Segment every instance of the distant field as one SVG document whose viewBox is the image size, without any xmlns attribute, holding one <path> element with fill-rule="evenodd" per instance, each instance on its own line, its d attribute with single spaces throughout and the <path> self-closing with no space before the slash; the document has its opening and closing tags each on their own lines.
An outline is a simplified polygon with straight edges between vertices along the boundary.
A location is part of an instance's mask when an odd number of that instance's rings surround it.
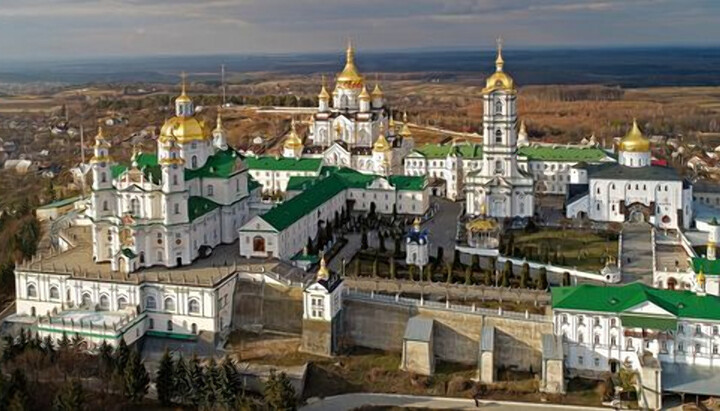
<svg viewBox="0 0 720 411">
<path fill-rule="evenodd" d="M 44 112 L 58 108 L 62 103 L 52 98 L 17 97 L 0 97 L 0 113 L 10 113 L 33 112 Z"/>
</svg>

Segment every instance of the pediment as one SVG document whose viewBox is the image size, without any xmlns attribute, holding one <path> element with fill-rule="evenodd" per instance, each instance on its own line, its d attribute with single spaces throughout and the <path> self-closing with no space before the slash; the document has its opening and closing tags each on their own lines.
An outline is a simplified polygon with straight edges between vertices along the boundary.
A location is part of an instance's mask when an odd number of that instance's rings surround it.
<svg viewBox="0 0 720 411">
<path fill-rule="evenodd" d="M 645 301 L 637 305 L 623 311 L 623 313 L 642 314 L 646 314 L 662 316 L 675 317 L 675 315 L 668 311 L 649 301 Z"/>
</svg>

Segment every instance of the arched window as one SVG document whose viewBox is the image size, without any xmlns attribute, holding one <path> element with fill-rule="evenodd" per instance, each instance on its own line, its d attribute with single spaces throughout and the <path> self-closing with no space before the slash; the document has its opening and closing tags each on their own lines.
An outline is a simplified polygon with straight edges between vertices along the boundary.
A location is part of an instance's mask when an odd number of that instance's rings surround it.
<svg viewBox="0 0 720 411">
<path fill-rule="evenodd" d="M 188 309 L 189 313 L 191 313 L 196 314 L 200 312 L 200 306 L 199 301 L 195 299 L 191 299 L 188 303 Z"/>
<path fill-rule="evenodd" d="M 173 331 L 173 324 L 171 320 L 168 320 L 166 325 L 167 331 Z"/>
<path fill-rule="evenodd" d="M 140 252 L 139 255 L 139 260 L 141 264 L 144 264 L 145 262 L 145 256 L 144 252 Z"/>
<path fill-rule="evenodd" d="M 214 189 L 213 185 L 208 185 L 207 189 L 207 193 L 208 197 L 213 197 L 214 193 Z"/>
<path fill-rule="evenodd" d="M 175 300 L 170 297 L 169 297 L 164 300 L 164 309 L 167 311 L 175 311 Z"/>
<path fill-rule="evenodd" d="M 105 183 L 107 179 L 106 175 L 107 174 L 103 172 L 102 174 L 101 172 L 101 182 L 104 183 Z"/>
<path fill-rule="evenodd" d="M 151 330 L 155 329 L 154 328 L 154 320 L 153 318 L 149 318 L 148 324 L 148 328 Z"/>
<path fill-rule="evenodd" d="M 584 337 L 582 333 L 579 333 L 577 339 L 578 343 L 581 343 L 581 345 L 584 341 Z"/>
<path fill-rule="evenodd" d="M 102 310 L 109 310 L 110 306 L 109 298 L 108 296 L 103 294 L 103 295 L 100 296 L 99 304 L 99 308 Z"/>
<path fill-rule="evenodd" d="M 174 214 L 180 214 L 179 208 L 179 204 L 175 203 L 177 204 L 174 204 Z"/>
<path fill-rule="evenodd" d="M 197 156 L 192 156 L 191 161 L 191 167 L 193 168 L 197 168 L 198 160 L 197 161 Z"/>
<path fill-rule="evenodd" d="M 495 104 L 495 114 L 502 114 L 503 110 L 503 105 L 501 101 L 496 101 Z"/>
<path fill-rule="evenodd" d="M 178 177 L 177 175 L 173 175 L 172 178 L 172 184 L 174 185 L 178 185 Z"/>
<path fill-rule="evenodd" d="M 135 216 L 139 216 L 140 214 L 140 205 L 138 199 L 134 198 L 130 200 L 130 210 L 132 215 Z"/>
<path fill-rule="evenodd" d="M 192 323 L 191 326 L 191 330 L 192 334 L 197 334 L 197 325 L 196 323 Z"/>
<path fill-rule="evenodd" d="M 503 164 L 502 160 L 496 160 L 495 163 L 495 173 L 498 174 L 502 174 L 503 172 Z"/>
<path fill-rule="evenodd" d="M 85 293 L 82 294 L 81 303 L 82 306 L 88 307 L 92 306 L 92 299 L 90 293 L 85 292 Z"/>
<path fill-rule="evenodd" d="M 157 250 L 157 260 L 158 262 L 162 262 L 163 260 L 163 251 L 159 250 L 158 252 Z"/>
<path fill-rule="evenodd" d="M 28 298 L 36 298 L 37 296 L 37 289 L 35 285 L 33 284 L 29 284 L 27 287 L 27 294 Z"/>
<path fill-rule="evenodd" d="M 108 209 L 108 203 L 107 201 L 103 201 L 103 207 L 102 205 L 103 211 L 108 211 L 109 207 Z"/>
<path fill-rule="evenodd" d="M 502 131 L 499 129 L 498 128 L 495 132 L 495 143 L 502 143 Z"/>
<path fill-rule="evenodd" d="M 128 303 L 127 298 L 126 298 L 122 296 L 120 297 L 119 297 L 117 301 L 118 309 L 120 309 L 121 310 L 126 308 Z"/>
<path fill-rule="evenodd" d="M 59 290 L 56 286 L 51 286 L 49 290 L 49 293 L 50 299 L 60 299 Z"/>
<path fill-rule="evenodd" d="M 145 308 L 148 309 L 156 309 L 157 307 L 157 302 L 154 296 L 147 296 L 145 302 Z"/>
</svg>

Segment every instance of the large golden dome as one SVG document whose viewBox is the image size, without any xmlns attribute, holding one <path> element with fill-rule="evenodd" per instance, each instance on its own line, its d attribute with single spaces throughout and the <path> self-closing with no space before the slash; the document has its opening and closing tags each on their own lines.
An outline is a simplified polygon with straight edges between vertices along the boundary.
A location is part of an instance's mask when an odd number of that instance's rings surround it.
<svg viewBox="0 0 720 411">
<path fill-rule="evenodd" d="M 175 138 L 177 142 L 182 144 L 193 141 L 200 141 L 206 139 L 207 135 L 205 131 L 205 126 L 204 122 L 200 121 L 193 117 L 185 117 L 177 116 L 167 120 L 161 129 L 160 136 L 160 141 L 165 141 L 168 139 Z"/>
<path fill-rule="evenodd" d="M 631 129 L 621 141 L 619 145 L 619 150 L 626 152 L 646 152 L 650 151 L 650 143 L 648 139 L 643 135 L 637 124 L 636 120 L 633 120 L 633 124 Z"/>
<path fill-rule="evenodd" d="M 342 72 L 337 76 L 336 86 L 339 88 L 362 88 L 364 84 L 364 78 L 359 73 L 354 61 L 354 48 L 350 42 L 346 51 L 346 64 Z"/>
<path fill-rule="evenodd" d="M 293 150 L 299 148 L 303 147 L 303 142 L 297 134 L 295 121 L 293 120 L 291 124 L 291 130 L 289 135 L 284 143 L 284 148 Z"/>
</svg>

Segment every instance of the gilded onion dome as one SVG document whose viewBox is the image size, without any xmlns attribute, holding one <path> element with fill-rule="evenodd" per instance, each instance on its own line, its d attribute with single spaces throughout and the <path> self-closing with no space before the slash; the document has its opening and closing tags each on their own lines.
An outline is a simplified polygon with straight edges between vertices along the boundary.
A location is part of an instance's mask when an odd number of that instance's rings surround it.
<svg viewBox="0 0 720 411">
<path fill-rule="evenodd" d="M 697 281 L 697 284 L 702 288 L 704 288 L 706 280 L 706 278 L 704 274 L 702 268 L 698 273 L 696 277 Z"/>
<path fill-rule="evenodd" d="M 482 92 L 487 93 L 492 92 L 497 90 L 514 91 L 514 81 L 508 74 L 504 72 L 504 60 L 502 56 L 502 44 L 500 40 L 498 40 L 497 56 L 496 61 L 496 70 L 486 81 L 486 86 Z"/>
<path fill-rule="evenodd" d="M 354 89 L 361 88 L 364 84 L 364 78 L 359 73 L 358 69 L 355 64 L 354 57 L 355 53 L 352 45 L 349 41 L 346 53 L 346 64 L 342 72 L 338 75 L 336 83 L 336 88 L 345 88 Z"/>
<path fill-rule="evenodd" d="M 648 139 L 644 136 L 639 128 L 635 119 L 634 118 L 633 123 L 631 130 L 624 136 L 619 145 L 619 150 L 626 152 L 646 152 L 650 151 L 650 143 Z"/>
<path fill-rule="evenodd" d="M 380 87 L 379 82 L 376 82 L 375 86 L 372 92 L 372 97 L 375 98 L 382 98 L 384 94 L 383 93 L 382 89 Z"/>
<path fill-rule="evenodd" d="M 194 141 L 201 141 L 206 139 L 205 124 L 193 117 L 181 117 L 177 116 L 167 120 L 161 129 L 160 136 L 160 141 L 164 142 L 173 137 L 177 140 L 177 142 L 182 144 Z"/>
<path fill-rule="evenodd" d="M 325 280 L 329 279 L 330 275 L 329 269 L 327 268 L 326 261 L 324 255 L 322 255 L 320 263 L 320 267 L 317 273 L 317 276 L 318 280 Z"/>
<path fill-rule="evenodd" d="M 380 127 L 380 131 L 379 136 L 373 146 L 373 150 L 379 152 L 385 152 L 390 151 L 391 147 L 385 136 L 385 132 L 383 124 L 381 122 Z"/>
<path fill-rule="evenodd" d="M 394 131 L 396 126 L 395 121 L 391 110 L 389 113 L 388 127 L 389 129 Z"/>
<path fill-rule="evenodd" d="M 289 135 L 284 143 L 284 148 L 293 150 L 298 148 L 303 147 L 303 143 L 297 134 L 295 120 L 293 119 L 291 123 L 291 130 Z"/>
<path fill-rule="evenodd" d="M 318 97 L 321 100 L 329 100 L 330 96 L 326 88 L 326 79 L 324 75 L 322 77 L 322 87 Z"/>
<path fill-rule="evenodd" d="M 403 117 L 403 125 L 399 133 L 400 136 L 404 137 L 408 137 L 412 135 L 412 133 L 409 128 L 408 123 L 408 121 L 407 112 L 404 112 Z"/>
<path fill-rule="evenodd" d="M 366 86 L 363 85 L 362 90 L 358 97 L 361 100 L 365 101 L 369 101 L 371 97 L 367 90 Z"/>
</svg>

